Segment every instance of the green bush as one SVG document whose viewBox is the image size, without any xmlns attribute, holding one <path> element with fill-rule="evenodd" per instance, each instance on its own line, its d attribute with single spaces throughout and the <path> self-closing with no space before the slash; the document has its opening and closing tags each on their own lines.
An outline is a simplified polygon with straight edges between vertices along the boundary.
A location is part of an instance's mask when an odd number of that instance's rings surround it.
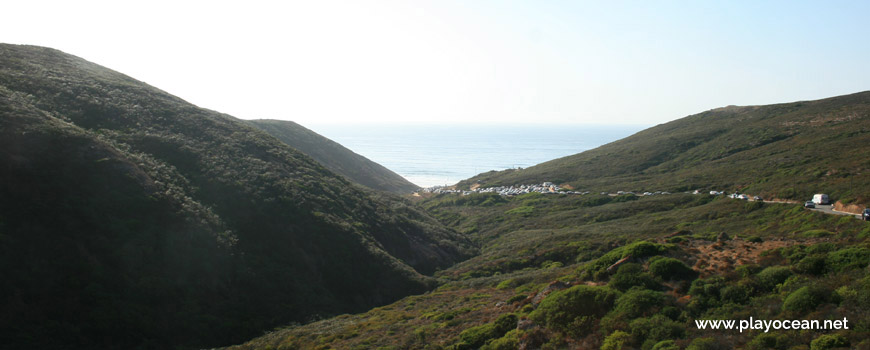
<svg viewBox="0 0 870 350">
<path fill-rule="evenodd" d="M 757 350 L 770 349 L 787 350 L 791 342 L 789 335 L 778 333 L 759 333 L 753 340 L 749 342 L 747 347 L 750 349 Z"/>
<path fill-rule="evenodd" d="M 553 292 L 542 301 L 536 310 L 530 314 L 530 318 L 540 324 L 544 324 L 549 328 L 578 338 L 587 335 L 593 328 L 596 320 L 608 312 L 612 307 L 619 293 L 609 288 L 582 285 L 578 285 L 561 291 Z"/>
<path fill-rule="evenodd" d="M 826 262 L 829 271 L 836 272 L 856 268 L 863 268 L 870 264 L 870 249 L 862 247 L 850 247 L 833 252 L 828 254 Z"/>
<path fill-rule="evenodd" d="M 517 294 L 507 300 L 506 303 L 509 304 L 510 304 L 524 300 L 527 298 L 528 298 L 528 296 L 524 294 Z"/>
<path fill-rule="evenodd" d="M 709 337 L 703 338 L 697 338 L 693 340 L 686 350 L 722 350 L 729 348 L 723 344 L 719 343 L 715 338 Z"/>
<path fill-rule="evenodd" d="M 783 308 L 788 311 L 805 312 L 812 310 L 825 301 L 826 297 L 826 291 L 818 287 L 805 286 L 798 289 L 790 294 L 785 300 L 783 304 Z"/>
<path fill-rule="evenodd" d="M 631 341 L 631 335 L 623 331 L 616 331 L 606 337 L 600 349 L 603 350 L 619 350 L 628 349 L 631 347 L 629 345 Z"/>
<path fill-rule="evenodd" d="M 721 290 L 725 288 L 727 284 L 724 278 L 720 276 L 714 276 L 703 279 L 698 279 L 692 282 L 691 286 L 688 293 L 692 296 L 688 307 L 693 315 L 699 315 L 710 308 L 721 306 L 720 295 Z"/>
<path fill-rule="evenodd" d="M 743 304 L 747 302 L 751 296 L 752 290 L 748 286 L 742 285 L 730 285 L 725 287 L 720 290 L 720 298 L 722 302 L 729 302 L 739 304 Z"/>
<path fill-rule="evenodd" d="M 687 241 L 686 237 L 676 236 L 675 237 L 671 237 L 667 239 L 668 244 L 669 243 L 673 243 L 675 244 Z"/>
<path fill-rule="evenodd" d="M 587 270 L 591 276 L 599 276 L 604 275 L 604 271 L 613 264 L 623 258 L 630 256 L 635 259 L 640 259 L 661 254 L 672 248 L 671 245 L 658 244 L 645 241 L 638 241 L 627 245 L 613 249 L 600 257 L 591 264 Z"/>
<path fill-rule="evenodd" d="M 806 248 L 806 254 L 816 254 L 827 253 L 835 250 L 838 248 L 834 244 L 827 242 L 823 242 L 810 246 Z"/>
<path fill-rule="evenodd" d="M 494 322 L 472 327 L 461 332 L 459 337 L 461 342 L 457 345 L 462 348 L 479 348 L 491 340 L 499 338 L 509 331 L 516 328 L 517 322 L 517 316 L 513 314 L 507 314 L 501 316 Z"/>
<path fill-rule="evenodd" d="M 614 306 L 613 311 L 621 316 L 629 319 L 654 314 L 654 311 L 665 303 L 665 294 L 660 292 L 649 290 L 636 288 L 629 290 L 617 299 Z"/>
<path fill-rule="evenodd" d="M 798 273 L 816 275 L 822 275 L 825 271 L 826 266 L 825 263 L 827 258 L 823 255 L 818 254 L 816 255 L 807 256 L 794 265 L 793 270 Z"/>
<path fill-rule="evenodd" d="M 641 265 L 633 263 L 622 264 L 617 270 L 617 273 L 612 276 L 609 282 L 610 286 L 621 291 L 625 291 L 633 287 L 639 287 L 647 289 L 659 289 L 660 287 L 659 283 L 648 273 L 644 272 Z"/>
<path fill-rule="evenodd" d="M 514 329 L 505 334 L 503 337 L 494 340 L 488 344 L 484 345 L 480 350 L 516 350 L 519 346 L 518 331 Z"/>
<path fill-rule="evenodd" d="M 667 257 L 661 258 L 651 262 L 649 266 L 649 272 L 654 276 L 662 278 L 664 280 L 678 280 L 695 278 L 696 273 L 692 269 L 683 262 L 677 259 Z"/>
<path fill-rule="evenodd" d="M 810 345 L 810 350 L 824 350 L 836 348 L 846 347 L 850 347 L 850 342 L 844 337 L 840 335 L 834 334 L 829 334 L 827 335 L 823 335 L 813 340 Z"/>
<path fill-rule="evenodd" d="M 761 287 L 765 290 L 769 291 L 774 289 L 777 285 L 782 283 L 789 277 L 793 274 L 789 268 L 784 266 L 772 266 L 765 269 L 758 273 L 757 277 Z"/>
<path fill-rule="evenodd" d="M 763 242 L 763 239 L 761 237 L 757 236 L 751 236 L 747 238 L 746 241 L 753 243 L 759 243 Z"/>
<path fill-rule="evenodd" d="M 514 279 L 508 279 L 499 283 L 496 287 L 496 289 L 502 290 L 507 289 L 511 289 L 517 287 L 518 283 L 518 281 Z"/>
<path fill-rule="evenodd" d="M 651 350 L 680 350 L 680 347 L 672 340 L 664 340 L 657 343 L 653 346 Z"/>
<path fill-rule="evenodd" d="M 745 265 L 741 265 L 736 268 L 736 271 L 741 278 L 744 278 L 749 277 L 756 274 L 761 271 L 761 267 L 757 265 L 753 264 L 749 264 Z"/>
<path fill-rule="evenodd" d="M 668 246 L 649 242 L 645 241 L 639 241 L 629 245 L 625 247 L 625 250 L 623 256 L 631 256 L 634 258 L 642 258 L 657 255 L 666 252 L 669 248 Z"/>
<path fill-rule="evenodd" d="M 649 343 L 643 348 L 649 348 L 657 342 L 662 340 L 680 338 L 684 337 L 685 333 L 685 329 L 683 324 L 673 321 L 662 315 L 656 315 L 650 318 L 638 318 L 630 322 L 629 328 L 631 329 L 631 333 L 637 343 Z"/>
</svg>

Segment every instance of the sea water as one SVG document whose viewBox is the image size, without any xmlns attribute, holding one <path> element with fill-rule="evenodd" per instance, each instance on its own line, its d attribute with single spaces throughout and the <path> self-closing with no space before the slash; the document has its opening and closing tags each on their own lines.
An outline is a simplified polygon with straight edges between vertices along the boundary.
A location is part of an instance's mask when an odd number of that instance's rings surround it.
<svg viewBox="0 0 870 350">
<path fill-rule="evenodd" d="M 524 168 L 550 160 L 582 152 L 628 136 L 647 127 L 632 125 L 566 125 L 542 123 L 531 125 L 420 125 L 380 124 L 304 125 L 312 130 L 397 173 L 418 186 L 425 187 L 440 185 L 451 185 L 483 172 L 513 168 Z"/>
</svg>

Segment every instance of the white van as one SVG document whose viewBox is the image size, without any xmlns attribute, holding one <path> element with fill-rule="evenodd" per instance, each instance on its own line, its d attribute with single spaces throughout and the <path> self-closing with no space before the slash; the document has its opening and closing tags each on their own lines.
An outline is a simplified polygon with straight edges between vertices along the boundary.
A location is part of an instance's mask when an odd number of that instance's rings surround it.
<svg viewBox="0 0 870 350">
<path fill-rule="evenodd" d="M 830 203 L 829 202 L 829 198 L 827 194 L 815 194 L 813 197 L 812 201 L 813 203 L 821 205 Z"/>
</svg>

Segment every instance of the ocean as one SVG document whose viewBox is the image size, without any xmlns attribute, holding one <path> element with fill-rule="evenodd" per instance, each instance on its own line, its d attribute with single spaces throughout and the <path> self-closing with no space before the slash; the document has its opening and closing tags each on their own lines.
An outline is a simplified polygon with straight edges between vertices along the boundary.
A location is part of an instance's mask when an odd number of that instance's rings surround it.
<svg viewBox="0 0 870 350">
<path fill-rule="evenodd" d="M 550 160 L 578 153 L 626 137 L 643 129 L 648 126 L 565 125 L 542 123 L 533 125 L 440 125 L 338 124 L 304 125 L 312 130 L 341 144 L 359 154 L 392 170 L 418 186 L 425 187 L 440 185 L 450 185 L 483 172 L 513 168 L 524 168 Z"/>
</svg>

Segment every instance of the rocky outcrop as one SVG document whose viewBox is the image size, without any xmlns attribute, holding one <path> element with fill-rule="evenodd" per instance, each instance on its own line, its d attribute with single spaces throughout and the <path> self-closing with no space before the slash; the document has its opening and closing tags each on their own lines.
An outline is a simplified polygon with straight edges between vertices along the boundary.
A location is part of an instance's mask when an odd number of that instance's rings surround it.
<svg viewBox="0 0 870 350">
<path fill-rule="evenodd" d="M 833 204 L 833 209 L 837 211 L 850 213 L 855 214 L 861 214 L 865 207 L 860 205 L 854 204 L 845 204 L 839 201 L 838 201 Z"/>
</svg>

